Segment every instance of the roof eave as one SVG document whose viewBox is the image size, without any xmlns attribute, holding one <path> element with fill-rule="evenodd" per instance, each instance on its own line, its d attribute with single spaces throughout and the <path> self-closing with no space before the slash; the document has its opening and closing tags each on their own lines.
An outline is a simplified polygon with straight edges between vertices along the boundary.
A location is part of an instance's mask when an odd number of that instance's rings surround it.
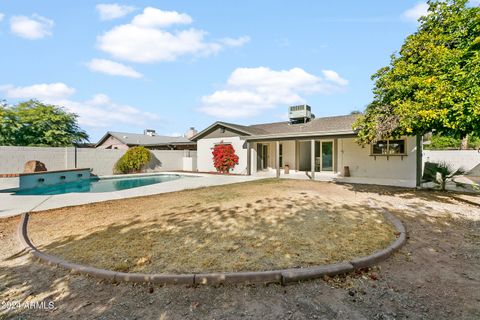
<svg viewBox="0 0 480 320">
<path fill-rule="evenodd" d="M 219 121 L 217 121 L 205 129 L 198 133 L 189 140 L 191 140 L 195 142 L 199 139 L 216 126 L 220 125 L 226 128 L 228 128 L 235 131 L 241 132 L 250 137 L 251 133 L 229 125 L 229 124 Z"/>
<path fill-rule="evenodd" d="M 243 139 L 251 141 L 258 140 L 280 139 L 291 138 L 317 137 L 320 136 L 341 136 L 346 135 L 344 136 L 356 135 L 356 132 L 352 130 L 339 130 L 335 131 L 321 131 L 305 132 L 285 133 L 277 134 L 255 135 L 250 136 Z"/>
<path fill-rule="evenodd" d="M 96 148 L 105 142 L 108 137 L 112 135 L 110 131 L 107 131 L 101 139 L 95 144 L 95 148 Z"/>
</svg>

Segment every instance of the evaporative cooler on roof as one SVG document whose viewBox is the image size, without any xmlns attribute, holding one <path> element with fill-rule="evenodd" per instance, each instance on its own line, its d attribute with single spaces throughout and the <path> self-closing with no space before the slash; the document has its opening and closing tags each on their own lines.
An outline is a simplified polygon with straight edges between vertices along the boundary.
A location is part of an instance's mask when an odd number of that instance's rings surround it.
<svg viewBox="0 0 480 320">
<path fill-rule="evenodd" d="M 291 123 L 305 123 L 311 120 L 312 118 L 311 108 L 309 105 L 303 104 L 305 105 L 290 106 L 289 109 L 289 119 Z"/>
</svg>

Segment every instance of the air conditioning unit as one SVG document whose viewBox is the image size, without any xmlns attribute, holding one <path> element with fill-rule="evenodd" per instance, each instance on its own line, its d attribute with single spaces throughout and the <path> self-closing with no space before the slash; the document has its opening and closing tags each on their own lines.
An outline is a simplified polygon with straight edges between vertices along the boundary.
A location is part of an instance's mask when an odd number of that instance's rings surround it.
<svg viewBox="0 0 480 320">
<path fill-rule="evenodd" d="M 145 129 L 144 131 L 144 135 L 153 136 L 155 136 L 156 135 L 156 131 L 153 129 Z"/>
<path fill-rule="evenodd" d="M 291 123 L 305 123 L 311 120 L 312 118 L 311 108 L 309 105 L 303 104 L 305 105 L 290 106 L 289 109 L 289 118 Z"/>
</svg>

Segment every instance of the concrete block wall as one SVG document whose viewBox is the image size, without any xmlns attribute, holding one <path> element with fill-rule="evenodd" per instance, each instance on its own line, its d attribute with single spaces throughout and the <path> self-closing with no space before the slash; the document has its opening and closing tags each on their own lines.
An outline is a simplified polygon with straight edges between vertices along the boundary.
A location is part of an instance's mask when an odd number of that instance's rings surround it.
<svg viewBox="0 0 480 320">
<path fill-rule="evenodd" d="M 23 172 L 24 164 L 30 160 L 38 160 L 44 163 L 48 170 L 59 170 L 75 168 L 75 148 L 71 147 L 20 147 L 0 146 L 0 174 L 4 174 L 19 173 Z M 113 167 L 116 162 L 127 150 L 96 149 L 90 148 L 77 148 L 76 155 L 77 168 L 93 168 L 93 174 L 100 175 L 109 175 L 113 174 Z M 180 150 L 152 150 L 153 157 L 148 169 L 149 172 L 183 170 L 183 157 L 188 156 L 192 157 L 196 160 L 196 156 L 196 151 Z M 196 162 L 194 160 L 194 170 L 196 170 Z"/>
<path fill-rule="evenodd" d="M 180 150 L 152 150 L 153 157 L 149 167 L 149 171 L 162 171 L 183 170 L 183 156 L 189 154 L 193 158 L 197 158 L 196 151 Z M 196 170 L 196 165 L 193 169 Z"/>
<path fill-rule="evenodd" d="M 38 160 L 46 164 L 48 170 L 62 170 L 68 168 L 68 164 L 71 160 L 68 154 L 68 148 L 38 147 L 22 147 L 0 146 L 0 173 L 18 173 L 23 172 L 25 163 L 30 160 Z"/>
<path fill-rule="evenodd" d="M 96 175 L 109 175 L 113 174 L 113 168 L 115 164 L 118 160 L 127 150 L 103 149 L 77 148 L 77 168 L 93 168 L 92 173 Z"/>
<path fill-rule="evenodd" d="M 474 150 L 423 150 L 423 162 L 444 162 L 449 163 L 452 167 L 457 168 L 461 167 L 466 170 L 469 171 L 476 167 L 480 164 L 480 151 Z"/>
</svg>

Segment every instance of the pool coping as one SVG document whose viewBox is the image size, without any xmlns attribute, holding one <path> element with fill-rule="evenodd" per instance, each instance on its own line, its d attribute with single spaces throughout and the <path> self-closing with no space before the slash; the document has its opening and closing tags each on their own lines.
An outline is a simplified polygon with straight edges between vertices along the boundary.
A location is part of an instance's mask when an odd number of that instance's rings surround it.
<svg viewBox="0 0 480 320">
<path fill-rule="evenodd" d="M 18 237 L 24 248 L 34 257 L 51 266 L 61 267 L 74 273 L 88 275 L 95 278 L 118 282 L 142 283 L 163 284 L 208 285 L 242 283 L 279 283 L 283 285 L 296 282 L 313 279 L 325 276 L 332 276 L 347 273 L 372 266 L 386 259 L 404 245 L 406 241 L 406 228 L 400 220 L 389 212 L 382 208 L 375 208 L 383 213 L 386 220 L 393 225 L 396 230 L 396 239 L 385 248 L 377 251 L 367 256 L 355 258 L 345 262 L 304 268 L 284 269 L 265 271 L 225 272 L 178 274 L 150 274 L 117 272 L 69 262 L 57 257 L 43 253 L 35 247 L 28 237 L 28 230 L 29 212 L 22 214 L 18 229 Z"/>
</svg>

